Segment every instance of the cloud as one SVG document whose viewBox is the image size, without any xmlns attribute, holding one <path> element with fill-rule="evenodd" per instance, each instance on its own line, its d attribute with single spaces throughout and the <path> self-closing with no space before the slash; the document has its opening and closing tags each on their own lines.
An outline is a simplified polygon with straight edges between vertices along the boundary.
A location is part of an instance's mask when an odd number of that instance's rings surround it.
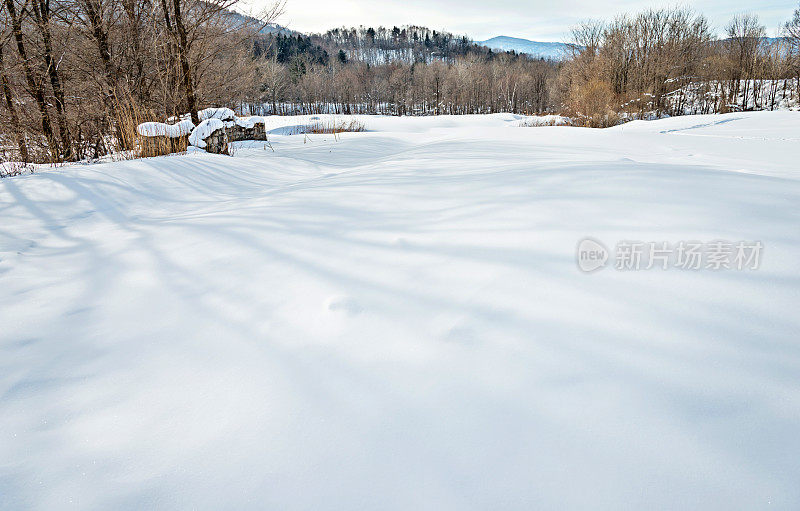
<svg viewBox="0 0 800 511">
<path fill-rule="evenodd" d="M 279 22 L 301 32 L 321 32 L 338 26 L 387 26 L 415 24 L 467 35 L 477 40 L 499 35 L 515 36 L 538 40 L 561 41 L 568 37 L 570 27 L 580 20 L 590 18 L 610 18 L 616 15 L 650 8 L 675 6 L 675 0 L 613 0 L 601 2 L 589 0 L 532 1 L 506 0 L 479 1 L 465 0 L 341 0 L 334 2 L 327 0 L 288 0 L 285 13 Z M 691 3 L 694 9 L 708 17 L 712 25 L 720 32 L 733 15 L 744 12 L 756 12 L 771 33 L 775 33 L 782 23 L 789 19 L 797 3 L 784 0 L 775 1 L 737 0 L 698 0 Z"/>
</svg>

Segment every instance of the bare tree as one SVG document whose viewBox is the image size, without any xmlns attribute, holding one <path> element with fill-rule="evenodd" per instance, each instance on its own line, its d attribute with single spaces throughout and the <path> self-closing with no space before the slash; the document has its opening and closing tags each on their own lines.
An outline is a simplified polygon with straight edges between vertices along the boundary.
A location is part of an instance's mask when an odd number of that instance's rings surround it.
<svg viewBox="0 0 800 511">
<path fill-rule="evenodd" d="M 6 9 L 19 56 L 27 85 L 27 91 L 34 99 L 38 108 L 41 121 L 42 132 L 47 142 L 49 152 L 55 161 L 61 161 L 60 151 L 54 133 L 47 106 L 43 81 L 36 75 L 31 65 L 23 32 L 24 5 L 22 10 L 18 11 L 15 0 L 5 0 Z"/>
<path fill-rule="evenodd" d="M 751 91 L 755 96 L 755 89 L 750 81 L 754 78 L 760 51 L 765 35 L 766 29 L 761 25 L 757 16 L 752 14 L 736 15 L 726 28 L 727 37 L 726 46 L 728 60 L 729 78 L 731 82 L 730 96 L 729 100 L 734 101 L 742 93 L 742 109 L 746 109 Z"/>
<path fill-rule="evenodd" d="M 195 78 L 198 63 L 208 57 L 192 51 L 198 44 L 215 36 L 217 41 L 221 41 L 225 36 L 241 31 L 257 31 L 274 20 L 282 11 L 283 3 L 275 4 L 256 17 L 234 16 L 232 10 L 240 0 L 160 0 L 164 24 L 172 40 L 176 63 L 180 71 L 187 109 L 194 123 L 199 124 Z"/>
<path fill-rule="evenodd" d="M 0 33 L 0 87 L 2 87 L 4 102 L 9 115 L 11 131 L 16 141 L 21 160 L 26 163 L 29 161 L 29 154 L 25 142 L 25 138 L 15 104 L 15 98 L 10 83 L 8 72 L 7 74 L 4 58 L 5 38 L 5 34 Z"/>
<path fill-rule="evenodd" d="M 41 39 L 42 47 L 40 51 L 55 100 L 55 108 L 63 152 L 66 159 L 71 159 L 73 155 L 72 142 L 66 113 L 65 98 L 61 79 L 53 49 L 53 38 L 51 32 L 51 26 L 52 14 L 50 0 L 30 0 L 32 14 Z"/>
<path fill-rule="evenodd" d="M 800 6 L 794 12 L 793 17 L 784 27 L 785 34 L 789 42 L 791 65 L 793 67 L 794 71 L 797 88 L 800 90 Z"/>
</svg>

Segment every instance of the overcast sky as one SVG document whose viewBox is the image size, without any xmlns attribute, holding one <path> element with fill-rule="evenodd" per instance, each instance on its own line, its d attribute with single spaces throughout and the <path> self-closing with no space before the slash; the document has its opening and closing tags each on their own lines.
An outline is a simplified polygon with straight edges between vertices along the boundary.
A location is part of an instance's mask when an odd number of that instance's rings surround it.
<svg viewBox="0 0 800 511">
<path fill-rule="evenodd" d="M 322 32 L 330 28 L 345 26 L 388 26 L 414 24 L 471 36 L 475 40 L 484 40 L 494 36 L 503 35 L 542 41 L 566 41 L 570 25 L 587 18 L 609 18 L 624 12 L 634 12 L 644 8 L 676 5 L 676 1 L 613 0 L 609 1 L 579 0 L 335 0 L 288 0 L 285 12 L 277 23 L 302 32 Z M 737 13 L 750 12 L 758 14 L 771 35 L 775 35 L 780 25 L 790 18 L 798 4 L 798 0 L 698 0 L 689 4 L 697 11 L 706 15 L 719 33 L 730 18 Z M 251 0 L 261 2 L 271 0 Z"/>
</svg>

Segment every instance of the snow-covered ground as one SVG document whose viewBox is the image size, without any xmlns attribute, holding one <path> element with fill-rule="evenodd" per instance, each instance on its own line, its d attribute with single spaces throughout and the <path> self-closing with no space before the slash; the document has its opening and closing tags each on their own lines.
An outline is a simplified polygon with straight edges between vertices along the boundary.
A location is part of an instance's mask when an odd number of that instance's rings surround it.
<svg viewBox="0 0 800 511">
<path fill-rule="evenodd" d="M 800 503 L 800 112 L 763 112 L 634 122 L 607 130 L 554 127 L 521 128 L 521 117 L 361 118 L 370 132 L 303 136 L 275 124 L 270 143 L 240 143 L 233 158 L 205 153 L 65 168 L 0 181 L 0 509 L 278 509 L 282 510 L 797 509 Z M 601 241 L 759 240 L 765 246 L 758 270 L 602 270 L 586 275 L 576 267 L 575 245 L 587 235 Z"/>
</svg>

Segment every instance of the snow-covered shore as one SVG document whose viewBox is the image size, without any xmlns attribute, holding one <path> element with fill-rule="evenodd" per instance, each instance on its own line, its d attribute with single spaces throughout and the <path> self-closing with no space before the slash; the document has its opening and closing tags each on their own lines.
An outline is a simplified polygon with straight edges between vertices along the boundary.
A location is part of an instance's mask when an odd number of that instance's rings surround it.
<svg viewBox="0 0 800 511">
<path fill-rule="evenodd" d="M 519 127 L 524 118 L 508 115 L 420 118 L 360 117 L 368 133 L 286 136 L 300 120 L 275 119 L 269 143 L 238 143 L 234 158 L 201 153 L 58 169 L 0 181 L 0 509 L 453 509 L 797 509 L 800 504 L 800 215 L 800 112 L 762 112 L 638 121 L 602 131 L 567 127 Z M 604 270 L 588 275 L 577 269 L 574 247 L 585 236 L 603 241 L 758 240 L 765 246 L 760 268 L 750 271 Z"/>
</svg>

